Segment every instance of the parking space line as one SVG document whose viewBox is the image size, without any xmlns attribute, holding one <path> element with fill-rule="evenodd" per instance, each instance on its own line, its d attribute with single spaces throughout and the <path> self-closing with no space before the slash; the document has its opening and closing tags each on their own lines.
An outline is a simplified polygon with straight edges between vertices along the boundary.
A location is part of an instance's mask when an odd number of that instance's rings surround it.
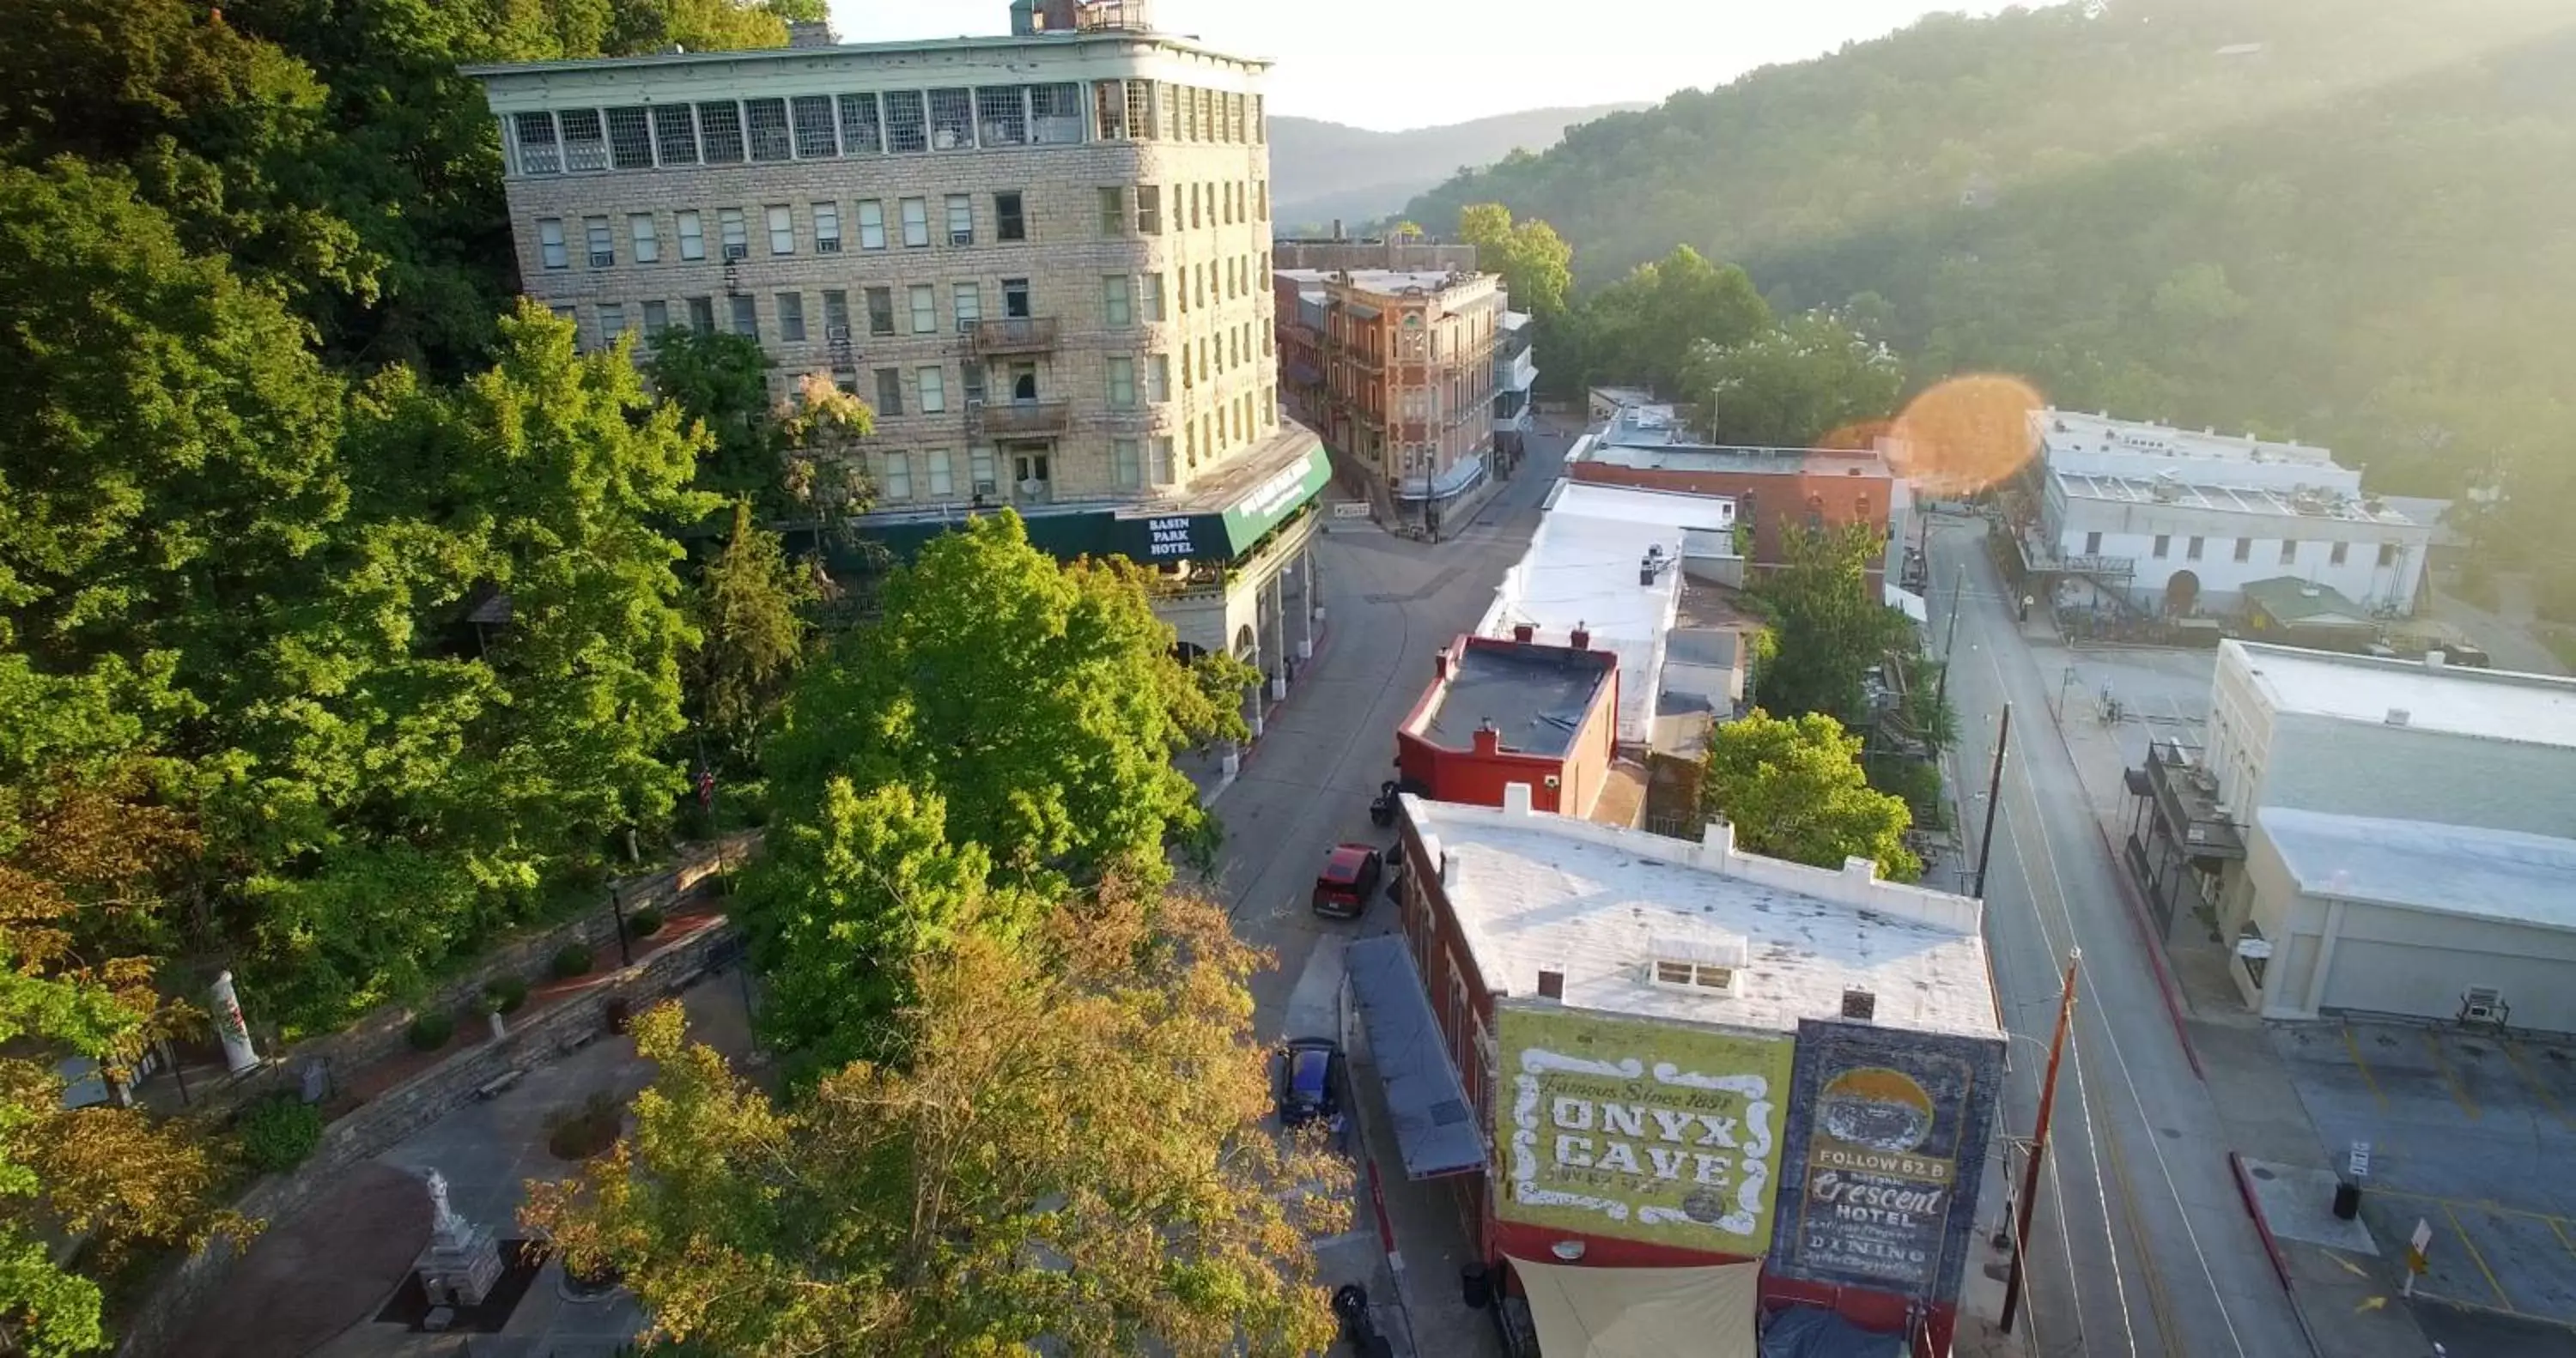
<svg viewBox="0 0 2576 1358">
<path fill-rule="evenodd" d="M 2477 1267 L 2497 1296 L 2499 1303 L 2506 1312 L 2517 1314 L 2509 1297 L 2447 1200 L 2441 1200 L 2442 1211 L 2458 1236 L 2468 1257 Z"/>
<path fill-rule="evenodd" d="M 2576 1129 L 2576 1122 L 2545 1086 L 2524 1059 L 2518 1047 L 2508 1038 L 2499 1038 L 2500 1045 L 2510 1062 L 2536 1097 L 2563 1125 Z"/>
<path fill-rule="evenodd" d="M 2456 1103 L 2462 1107 L 2472 1121 L 2482 1120 L 2481 1110 L 2468 1094 L 2464 1086 L 2457 1077 L 2437 1034 L 2427 1028 L 2425 1036 L 2437 1068 Z"/>
<path fill-rule="evenodd" d="M 2339 1024 L 2339 1030 L 2352 1062 L 2383 1112 L 2389 1111 L 2389 1103 L 2359 1047 L 2355 1036 L 2349 1025 Z"/>
<path fill-rule="evenodd" d="M 2561 1219 L 2553 1216 L 2544 1218 L 2548 1223 L 2564 1249 L 2570 1254 L 2571 1258 L 2576 1258 L 2576 1243 L 2571 1241 Z"/>
</svg>

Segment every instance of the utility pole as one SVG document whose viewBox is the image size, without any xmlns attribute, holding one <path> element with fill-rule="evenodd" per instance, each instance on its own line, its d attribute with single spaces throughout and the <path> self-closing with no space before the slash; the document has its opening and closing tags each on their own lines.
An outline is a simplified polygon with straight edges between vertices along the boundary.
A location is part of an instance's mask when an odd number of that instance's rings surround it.
<svg viewBox="0 0 2576 1358">
<path fill-rule="evenodd" d="M 1966 563 L 1962 563 L 1955 581 L 1952 598 L 1949 606 L 1945 637 L 1941 660 L 1941 671 L 1936 684 L 1936 707 L 1946 703 L 1946 688 L 1950 669 L 1961 600 L 1967 571 Z"/>
<path fill-rule="evenodd" d="M 2029 1153 L 2017 1213 L 2013 1252 L 2000 1319 L 2000 1329 L 2008 1335 L 2012 1330 L 2022 1292 L 2026 1258 L 2040 1175 L 2048 1144 L 2057 1076 L 2075 1005 L 2080 949 L 2068 950 L 2060 1007 L 2041 1089 L 2032 1145 Z"/>
<path fill-rule="evenodd" d="M 2001 783 L 2009 740 L 2012 712 L 2008 702 L 2002 709 L 1999 733 L 1990 779 L 1989 800 L 1978 859 L 1973 895 L 1982 901 L 1985 897 L 1988 869 L 1995 826 L 2000 803 Z"/>
</svg>

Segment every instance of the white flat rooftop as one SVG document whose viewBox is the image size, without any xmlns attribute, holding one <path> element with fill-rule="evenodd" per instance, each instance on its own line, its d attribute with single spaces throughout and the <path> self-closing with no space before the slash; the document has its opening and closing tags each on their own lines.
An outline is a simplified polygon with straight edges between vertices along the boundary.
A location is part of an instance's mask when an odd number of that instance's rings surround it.
<svg viewBox="0 0 2576 1358">
<path fill-rule="evenodd" d="M 2279 852 L 2301 890 L 2308 895 L 2557 929 L 2576 929 L 2576 840 L 2486 828 L 2263 807 L 2256 811 L 2257 826 Z"/>
<path fill-rule="evenodd" d="M 1281 269 L 1276 274 L 1303 284 L 1323 285 L 1340 281 L 1359 290 L 1388 296 L 1401 295 L 1416 289 L 1437 295 L 1456 284 L 1472 283 L 1483 276 L 1476 274 L 1457 274 L 1444 270 L 1359 269 L 1343 271 L 1304 269 Z"/>
<path fill-rule="evenodd" d="M 2031 428 L 2041 444 L 2051 452 L 2134 454 L 2189 461 L 2224 462 L 2288 462 L 2324 466 L 2333 463 L 2330 449 L 2286 441 L 2263 440 L 2251 434 L 2239 436 L 2218 433 L 2213 429 L 2195 431 L 2148 422 L 2115 419 L 2110 416 L 2045 408 L 2030 415 Z"/>
<path fill-rule="evenodd" d="M 1705 844 L 1546 814 L 1405 798 L 1402 803 L 1427 853 L 1450 864 L 1446 896 L 1480 972 L 1491 988 L 1513 996 L 1535 995 L 1541 968 L 1563 973 L 1565 1005 L 1595 1011 L 1784 1031 L 1809 1018 L 1839 1018 L 1847 989 L 1875 995 L 1874 1022 L 1891 1027 L 1991 1038 L 1999 1032 L 1977 900 L 1733 851 L 1724 830 Z M 1742 949 L 1732 995 L 1649 980 L 1657 952 L 1723 955 Z"/>
<path fill-rule="evenodd" d="M 1560 482 L 1522 560 L 1508 572 L 1476 634 L 1508 638 L 1517 624 L 1533 625 L 1540 640 L 1561 645 L 1578 626 L 1591 631 L 1593 647 L 1617 653 L 1620 679 L 1619 739 L 1642 744 L 1651 738 L 1664 643 L 1677 615 L 1685 535 L 1689 532 L 1730 530 L 1736 514 L 1733 499 Z M 1641 565 L 1650 548 L 1659 548 L 1663 564 L 1653 584 L 1640 583 Z"/>
<path fill-rule="evenodd" d="M 2230 641 L 2221 644 L 2238 650 L 2256 685 L 2276 710 L 2379 724 L 2394 710 L 2404 710 L 2408 727 L 2473 737 L 2561 747 L 2576 747 L 2576 679 L 2449 665 L 2434 670 L 2420 662 Z"/>
<path fill-rule="evenodd" d="M 2316 495 L 2303 499 L 2295 493 L 2260 487 L 2220 485 L 2135 477 L 2063 471 L 2056 473 L 2057 482 L 2069 498 L 2143 504 L 2164 503 L 2189 508 L 2258 515 L 2375 524 L 2398 527 L 2417 526 L 2406 514 L 2382 500 L 2374 511 L 2373 500 L 2342 495 Z"/>
</svg>

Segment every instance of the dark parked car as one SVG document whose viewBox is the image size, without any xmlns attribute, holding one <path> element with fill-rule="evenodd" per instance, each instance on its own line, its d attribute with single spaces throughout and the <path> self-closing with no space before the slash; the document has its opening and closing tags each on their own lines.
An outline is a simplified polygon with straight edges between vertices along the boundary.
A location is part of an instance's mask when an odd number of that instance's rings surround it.
<svg viewBox="0 0 2576 1358">
<path fill-rule="evenodd" d="M 1344 843 L 1332 849 L 1314 887 L 1312 902 L 1315 913 L 1338 918 L 1358 918 L 1381 886 L 1385 864 L 1380 850 L 1368 844 Z"/>
<path fill-rule="evenodd" d="M 1344 1077 L 1342 1054 L 1334 1040 L 1318 1037 L 1292 1039 L 1283 1047 L 1276 1080 L 1276 1110 L 1283 1126 L 1291 1129 L 1319 1121 L 1337 1133 L 1341 1126 L 1340 1088 Z"/>
</svg>

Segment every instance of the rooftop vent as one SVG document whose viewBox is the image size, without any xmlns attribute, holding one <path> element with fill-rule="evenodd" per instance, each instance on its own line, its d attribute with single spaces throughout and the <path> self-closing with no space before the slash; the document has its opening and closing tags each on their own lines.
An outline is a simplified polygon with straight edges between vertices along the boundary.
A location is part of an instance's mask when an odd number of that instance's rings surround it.
<svg viewBox="0 0 2576 1358">
<path fill-rule="evenodd" d="M 1874 1020 L 1875 1011 L 1875 994 L 1869 991 L 1858 989 L 1846 989 L 1843 993 L 1841 1013 L 1844 1019 L 1866 1022 Z"/>
<path fill-rule="evenodd" d="M 1749 960 L 1749 945 L 1741 937 L 1662 937 L 1651 940 L 1648 977 L 1655 985 L 1729 994 L 1736 994 L 1738 977 Z"/>
<path fill-rule="evenodd" d="M 1564 992 L 1564 974 L 1557 970 L 1541 969 L 1538 974 L 1538 994 L 1543 998 L 1562 1001 Z"/>
<path fill-rule="evenodd" d="M 2423 658 L 2424 667 L 2429 670 L 2440 670 L 2444 668 L 2447 662 L 2447 654 L 2443 649 L 2435 648 L 2427 651 Z"/>
<path fill-rule="evenodd" d="M 2385 718 L 2385 724 L 2395 727 L 2404 727 L 2410 725 L 2411 715 L 2409 709 L 2392 707 L 2388 709 Z"/>
</svg>

